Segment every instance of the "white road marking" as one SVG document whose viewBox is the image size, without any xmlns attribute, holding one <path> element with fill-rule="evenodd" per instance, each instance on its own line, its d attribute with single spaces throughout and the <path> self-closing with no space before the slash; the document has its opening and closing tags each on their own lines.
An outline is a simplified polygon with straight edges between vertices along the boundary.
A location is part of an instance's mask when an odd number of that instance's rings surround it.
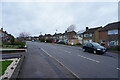
<svg viewBox="0 0 120 80">
<path fill-rule="evenodd" d="M 39 48 L 44 52 L 50 57 L 55 60 L 59 63 L 69 71 L 76 77 L 80 80 L 79 76 L 76 76 L 78 75 L 73 72 L 62 63 L 54 57 L 52 56 L 46 51 L 42 48 Z"/>
<path fill-rule="evenodd" d="M 70 53 L 72 52 L 70 52 L 65 50 L 65 52 Z"/>
<path fill-rule="evenodd" d="M 100 61 L 95 60 L 84 56 L 78 55 L 79 56 L 88 60 L 89 60 L 99 63 Z"/>
<path fill-rule="evenodd" d="M 120 70 L 120 68 L 115 68 L 119 70 Z"/>
<path fill-rule="evenodd" d="M 57 48 L 53 47 L 51 47 L 55 49 Z"/>
</svg>

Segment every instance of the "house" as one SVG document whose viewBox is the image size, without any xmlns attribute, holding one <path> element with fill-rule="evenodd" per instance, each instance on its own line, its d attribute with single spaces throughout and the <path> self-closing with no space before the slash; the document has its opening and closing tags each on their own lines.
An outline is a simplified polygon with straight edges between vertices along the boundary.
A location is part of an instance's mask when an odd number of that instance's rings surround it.
<svg viewBox="0 0 120 80">
<path fill-rule="evenodd" d="M 39 37 L 38 36 L 34 36 L 33 38 L 32 36 L 32 40 L 37 41 L 39 41 Z"/>
<path fill-rule="evenodd" d="M 62 33 L 56 33 L 53 35 L 53 39 L 55 43 L 56 42 L 60 40 L 62 40 L 63 36 L 62 37 Z"/>
<path fill-rule="evenodd" d="M 5 30 L 4 32 L 2 27 L 0 30 L 0 43 L 4 44 L 8 43 L 12 43 L 10 42 L 13 36 L 10 34 L 8 34 Z"/>
<path fill-rule="evenodd" d="M 78 38 L 78 44 L 82 44 L 83 36 L 83 34 L 81 34 L 85 31 L 83 30 L 79 31 L 78 31 L 76 35 L 76 38 Z"/>
<path fill-rule="evenodd" d="M 103 27 L 90 28 L 90 30 L 87 26 L 86 28 L 86 30 L 87 31 L 83 32 L 83 43 L 88 42 L 99 42 L 99 30 Z"/>
<path fill-rule="evenodd" d="M 64 38 L 65 39 L 70 39 L 75 38 L 76 32 L 74 31 L 69 32 L 65 31 Z"/>
<path fill-rule="evenodd" d="M 99 40 L 100 44 L 106 47 L 111 46 L 113 46 L 120 45 L 120 22 L 113 22 L 115 23 L 110 23 L 105 26 L 100 30 L 99 31 L 99 37 L 100 39 Z"/>
<path fill-rule="evenodd" d="M 52 38 L 51 34 L 45 34 L 44 37 L 45 41 L 52 39 Z"/>
<path fill-rule="evenodd" d="M 65 33 L 63 33 L 64 35 L 63 39 L 64 39 L 64 42 L 68 44 L 71 44 L 72 43 L 73 45 L 78 43 L 78 40 L 76 40 L 76 32 L 74 31 L 67 32 L 66 30 Z M 75 41 L 74 40 L 75 39 Z M 76 41 L 77 41 L 77 42 Z M 75 43 L 74 42 L 75 42 Z"/>
<path fill-rule="evenodd" d="M 70 45 L 74 45 L 78 44 L 78 38 L 70 38 L 72 39 L 68 39 L 68 44 Z"/>
</svg>

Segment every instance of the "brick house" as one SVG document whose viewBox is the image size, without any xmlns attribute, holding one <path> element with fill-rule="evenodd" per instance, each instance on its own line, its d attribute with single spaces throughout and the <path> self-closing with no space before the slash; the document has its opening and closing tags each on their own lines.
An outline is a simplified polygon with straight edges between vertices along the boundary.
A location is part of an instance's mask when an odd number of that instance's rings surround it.
<svg viewBox="0 0 120 80">
<path fill-rule="evenodd" d="M 68 44 L 70 45 L 74 45 L 78 44 L 78 38 L 70 38 L 72 39 L 68 39 Z"/>
<path fill-rule="evenodd" d="M 83 38 L 83 34 L 81 34 L 85 31 L 83 30 L 79 31 L 78 31 L 76 35 L 76 37 L 78 40 L 78 44 L 82 44 Z"/>
<path fill-rule="evenodd" d="M 90 42 L 99 42 L 99 30 L 103 27 L 90 28 L 89 30 L 87 26 L 86 28 L 86 30 L 87 31 L 83 32 L 83 42 L 81 43 Z"/>
<path fill-rule="evenodd" d="M 73 45 L 78 43 L 78 39 L 76 40 L 76 32 L 75 31 L 67 32 L 66 30 L 64 34 L 64 42 L 68 44 L 70 43 L 70 44 L 73 44 Z M 75 39 L 75 40 L 74 39 Z M 77 42 L 76 42 L 77 41 Z"/>
<path fill-rule="evenodd" d="M 76 32 L 74 31 L 69 32 L 65 31 L 64 37 L 65 36 L 64 38 L 66 39 L 70 39 L 75 38 Z"/>
<path fill-rule="evenodd" d="M 12 43 L 10 41 L 13 36 L 10 34 L 8 34 L 5 30 L 4 32 L 2 27 L 0 30 L 0 43 L 6 44 L 7 43 Z"/>
<path fill-rule="evenodd" d="M 63 39 L 63 37 L 62 33 L 56 33 L 53 35 L 53 39 L 55 43 L 56 42 Z"/>
<path fill-rule="evenodd" d="M 51 34 L 45 34 L 44 37 L 45 41 L 48 40 L 50 40 L 52 38 Z"/>
<path fill-rule="evenodd" d="M 99 39 L 100 37 L 99 42 L 102 44 L 100 45 L 106 46 L 104 47 L 111 46 L 120 45 L 120 22 L 116 22 L 108 24 L 105 26 L 100 30 L 99 31 Z"/>
</svg>

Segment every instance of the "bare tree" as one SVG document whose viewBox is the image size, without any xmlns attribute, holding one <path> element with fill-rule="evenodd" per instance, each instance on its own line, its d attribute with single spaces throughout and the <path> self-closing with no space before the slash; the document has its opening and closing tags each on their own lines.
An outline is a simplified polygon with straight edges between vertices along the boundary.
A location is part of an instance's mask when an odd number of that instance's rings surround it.
<svg viewBox="0 0 120 80">
<path fill-rule="evenodd" d="M 19 37 L 29 37 L 30 33 L 26 32 L 21 32 L 19 35 Z"/>
<path fill-rule="evenodd" d="M 75 31 L 76 27 L 75 25 L 70 25 L 67 29 L 66 31 L 68 32 Z"/>
</svg>

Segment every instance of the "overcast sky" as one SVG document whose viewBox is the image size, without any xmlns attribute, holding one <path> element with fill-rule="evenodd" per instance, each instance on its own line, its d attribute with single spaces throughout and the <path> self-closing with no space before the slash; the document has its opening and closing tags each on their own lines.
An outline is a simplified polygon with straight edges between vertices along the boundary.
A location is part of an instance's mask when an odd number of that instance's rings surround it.
<svg viewBox="0 0 120 80">
<path fill-rule="evenodd" d="M 106 25 L 106 24 L 118 21 L 118 3 L 116 2 L 35 2 L 37 3 L 31 2 L 3 2 L 2 5 L 2 25 L 4 29 L 5 30 L 9 33 L 13 34 L 15 37 L 19 36 L 19 33 L 22 32 L 29 32 L 32 36 L 41 34 L 40 33 L 40 32 L 43 34 L 48 33 L 53 34 L 56 32 L 56 28 L 58 30 L 57 33 L 61 32 L 62 34 L 67 28 L 67 27 L 71 25 L 72 24 L 76 25 L 76 31 L 84 30 L 86 26 L 90 28 L 102 26 Z"/>
</svg>

